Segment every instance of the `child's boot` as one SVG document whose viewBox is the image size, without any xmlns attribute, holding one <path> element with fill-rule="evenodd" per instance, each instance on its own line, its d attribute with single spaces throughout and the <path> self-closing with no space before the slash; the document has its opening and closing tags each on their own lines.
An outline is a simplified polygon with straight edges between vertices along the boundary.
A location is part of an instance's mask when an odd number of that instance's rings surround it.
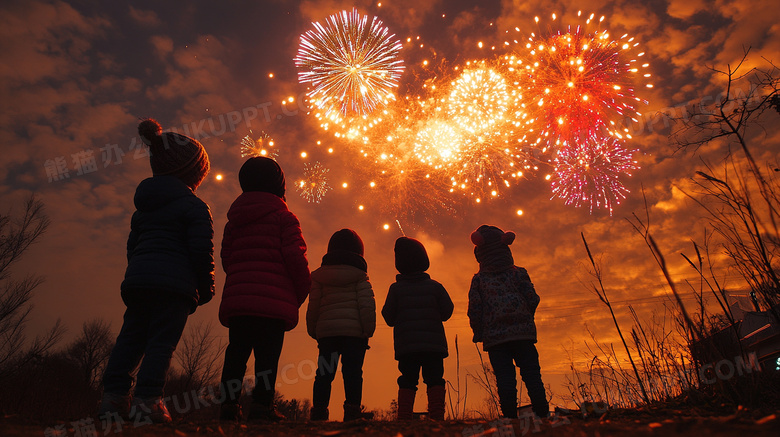
<svg viewBox="0 0 780 437">
<path fill-rule="evenodd" d="M 327 421 L 329 418 L 329 412 L 328 408 L 318 407 L 312 407 L 310 414 L 310 421 Z"/>
<path fill-rule="evenodd" d="M 370 412 L 363 412 L 361 405 L 355 405 L 344 403 L 344 422 L 357 420 L 362 419 L 370 420 L 374 418 L 374 413 Z"/>
<path fill-rule="evenodd" d="M 541 418 L 547 418 L 549 415 L 549 405 L 545 397 L 540 399 L 532 399 L 532 408 L 535 415 Z"/>
<path fill-rule="evenodd" d="M 252 402 L 248 418 L 249 421 L 260 421 L 277 422 L 287 419 L 284 415 L 275 410 L 274 403 L 268 404 L 257 402 Z"/>
<path fill-rule="evenodd" d="M 344 416 L 343 421 L 345 422 L 357 420 L 361 418 L 361 405 L 353 405 L 344 403 L 343 407 L 344 411 Z"/>
<path fill-rule="evenodd" d="M 220 416 L 219 420 L 227 422 L 235 422 L 241 420 L 242 416 L 241 406 L 237 403 L 223 403 L 220 407 Z"/>
<path fill-rule="evenodd" d="M 545 418 L 549 416 L 549 405 L 546 396 L 546 392 L 540 380 L 538 384 L 527 384 L 527 390 L 532 404 L 532 408 L 535 415 L 541 418 Z"/>
<path fill-rule="evenodd" d="M 446 387 L 442 385 L 427 386 L 428 410 L 430 419 L 438 421 L 444 420 L 445 408 Z"/>
<path fill-rule="evenodd" d="M 502 415 L 504 418 L 508 418 L 513 419 L 518 417 L 517 390 L 508 390 L 506 391 L 499 391 L 499 398 Z"/>
<path fill-rule="evenodd" d="M 104 393 L 98 411 L 98 417 L 102 417 L 109 414 L 117 414 L 122 418 L 126 420 L 129 416 L 131 400 L 129 395 L 123 395 L 111 393 Z"/>
<path fill-rule="evenodd" d="M 155 397 L 146 399 L 134 398 L 130 414 L 139 423 L 170 423 L 172 418 L 168 410 L 162 397 Z"/>
<path fill-rule="evenodd" d="M 413 419 L 413 410 L 415 397 L 416 393 L 416 389 L 410 389 L 400 388 L 398 392 L 397 409 L 397 420 L 409 420 Z"/>
</svg>

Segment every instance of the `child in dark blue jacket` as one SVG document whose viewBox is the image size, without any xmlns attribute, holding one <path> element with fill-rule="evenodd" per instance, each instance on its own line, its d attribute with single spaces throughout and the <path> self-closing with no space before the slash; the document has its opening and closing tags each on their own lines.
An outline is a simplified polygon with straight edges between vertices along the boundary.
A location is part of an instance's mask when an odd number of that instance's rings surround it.
<svg viewBox="0 0 780 437">
<path fill-rule="evenodd" d="M 443 323 L 451 317 L 454 306 L 445 288 L 425 272 L 430 265 L 426 250 L 420 241 L 402 236 L 395 243 L 395 264 L 399 273 L 396 277 L 396 282 L 391 285 L 382 313 L 387 324 L 393 328 L 395 355 L 401 375 L 398 379 L 398 420 L 410 420 L 413 416 L 413 408 L 420 372 L 427 387 L 429 417 L 434 420 L 444 420 L 446 390 L 445 386 L 443 360 L 449 355 Z"/>
<path fill-rule="evenodd" d="M 107 364 L 103 379 L 104 393 L 99 412 L 100 416 L 111 413 L 134 418 L 136 423 L 171 422 L 171 417 L 163 400 L 163 388 L 173 353 L 180 339 L 188 317 L 197 307 L 210 301 L 214 295 L 213 226 L 209 207 L 193 193 L 208 174 L 210 164 L 206 151 L 197 140 L 171 132 L 164 133 L 156 120 L 148 119 L 139 123 L 138 132 L 149 149 L 153 177 L 143 180 L 137 188 L 134 199 L 136 210 L 132 217 L 127 247 L 128 266 L 121 287 L 121 295 L 126 307 L 123 324 Z M 133 372 L 137 367 L 138 373 L 134 382 Z M 134 383 L 132 407 L 130 400 Z"/>
</svg>

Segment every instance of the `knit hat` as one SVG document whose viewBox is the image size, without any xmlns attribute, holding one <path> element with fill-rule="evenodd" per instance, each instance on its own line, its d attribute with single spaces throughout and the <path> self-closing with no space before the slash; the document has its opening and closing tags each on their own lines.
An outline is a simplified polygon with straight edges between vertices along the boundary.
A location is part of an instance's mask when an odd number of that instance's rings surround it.
<svg viewBox="0 0 780 437">
<path fill-rule="evenodd" d="M 348 229 L 341 229 L 333 234 L 329 241 L 327 250 L 328 252 L 345 251 L 356 253 L 362 256 L 364 253 L 364 246 L 362 240 L 354 230 Z"/>
<path fill-rule="evenodd" d="M 274 194 L 284 199 L 286 187 L 284 172 L 276 161 L 270 158 L 260 156 L 250 158 L 243 164 L 239 172 L 239 180 L 241 188 L 245 192 L 259 191 Z"/>
<path fill-rule="evenodd" d="M 328 243 L 327 253 L 323 257 L 322 265 L 350 265 L 367 272 L 367 263 L 363 257 L 364 251 L 364 246 L 362 240 L 354 230 L 348 229 L 341 229 L 333 234 Z"/>
<path fill-rule="evenodd" d="M 141 121 L 137 128 L 143 142 L 149 147 L 151 168 L 154 176 L 163 175 L 171 175 L 179 178 L 182 182 L 195 191 L 205 178 L 210 170 L 210 161 L 204 147 L 195 139 L 173 132 L 162 132 L 161 126 L 156 120 L 149 118 Z"/>
<path fill-rule="evenodd" d="M 420 241 L 406 237 L 401 237 L 396 240 L 394 249 L 395 255 L 395 265 L 400 274 L 407 274 L 427 271 L 430 265 L 430 262 L 425 248 Z"/>
<path fill-rule="evenodd" d="M 471 234 L 471 240 L 475 245 L 474 254 L 480 266 L 480 271 L 500 271 L 508 269 L 514 265 L 513 256 L 509 247 L 515 239 L 515 233 L 510 231 L 506 232 L 497 227 L 489 225 L 483 225 Z"/>
</svg>

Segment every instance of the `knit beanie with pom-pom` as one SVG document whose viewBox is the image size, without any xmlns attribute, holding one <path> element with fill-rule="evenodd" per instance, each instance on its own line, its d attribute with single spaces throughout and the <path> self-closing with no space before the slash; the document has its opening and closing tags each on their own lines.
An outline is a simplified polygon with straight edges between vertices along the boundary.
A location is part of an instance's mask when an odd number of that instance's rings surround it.
<svg viewBox="0 0 780 437">
<path fill-rule="evenodd" d="M 489 271 L 502 271 L 510 268 L 514 266 L 513 256 L 509 247 L 515 239 L 515 233 L 511 232 L 504 232 L 500 228 L 489 225 L 483 225 L 471 234 L 471 240 L 475 245 L 474 254 L 480 266 L 480 272 Z"/>
<path fill-rule="evenodd" d="M 149 147 L 151 168 L 154 176 L 167 175 L 175 176 L 191 189 L 195 191 L 205 178 L 210 170 L 210 161 L 205 149 L 200 142 L 192 138 L 173 132 L 167 132 L 163 133 L 160 125 L 156 120 L 149 118 L 141 121 L 137 129 L 143 142 Z"/>
</svg>

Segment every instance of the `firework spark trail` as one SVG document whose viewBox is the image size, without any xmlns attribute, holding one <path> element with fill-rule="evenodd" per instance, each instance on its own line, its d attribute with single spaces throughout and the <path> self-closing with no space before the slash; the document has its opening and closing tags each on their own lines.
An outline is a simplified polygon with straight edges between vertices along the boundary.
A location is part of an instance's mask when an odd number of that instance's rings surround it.
<svg viewBox="0 0 780 437">
<path fill-rule="evenodd" d="M 321 110 L 327 118 L 333 112 L 337 121 L 346 116 L 367 116 L 379 107 L 387 104 L 404 69 L 403 62 L 397 57 L 402 45 L 375 16 L 368 22 L 369 16 L 361 16 L 355 8 L 351 12 L 343 11 L 327 18 L 325 25 L 313 23 L 315 28 L 302 35 L 298 54 L 294 61 L 299 70 L 299 82 L 310 83 L 312 88 L 308 95 L 313 106 Z"/>
<path fill-rule="evenodd" d="M 608 209 L 611 216 L 614 206 L 624 199 L 628 191 L 620 181 L 621 176 L 631 176 L 631 172 L 639 168 L 632 156 L 636 150 L 628 150 L 622 147 L 619 140 L 612 137 L 602 138 L 594 135 L 587 141 L 576 146 L 572 145 L 567 145 L 558 149 L 555 160 L 555 177 L 552 181 L 552 187 L 553 197 L 558 197 L 564 200 L 566 204 L 579 207 L 587 204 L 592 213 L 594 207 L 602 207 Z"/>
<path fill-rule="evenodd" d="M 274 146 L 274 140 L 269 135 L 262 131 L 257 139 L 253 139 L 251 135 L 246 135 L 241 141 L 241 158 L 252 157 L 257 157 L 261 156 L 275 159 L 278 155 L 278 150 Z M 249 134 L 252 134 L 251 129 Z"/>
<path fill-rule="evenodd" d="M 469 144 L 461 154 L 462 158 L 459 166 L 450 177 L 451 183 L 450 192 L 459 192 L 473 198 L 478 203 L 485 199 L 498 197 L 501 191 L 510 187 L 513 179 L 523 177 L 522 169 L 525 160 L 522 155 L 518 154 L 506 147 L 507 139 L 502 131 L 485 132 L 481 135 L 470 135 L 463 141 Z"/>
<path fill-rule="evenodd" d="M 365 196 L 365 202 L 385 214 L 396 217 L 402 221 L 409 223 L 418 223 L 426 221 L 432 223 L 441 216 L 454 214 L 453 201 L 447 190 L 447 182 L 441 173 L 433 171 L 427 166 L 418 161 L 412 153 L 404 153 L 408 148 L 400 147 L 398 155 L 386 158 L 371 176 Z M 390 193 L 389 197 L 381 193 Z"/>
<path fill-rule="evenodd" d="M 318 162 L 312 163 L 308 163 L 304 164 L 303 178 L 296 182 L 296 188 L 301 196 L 310 203 L 320 203 L 328 191 L 332 189 L 328 183 L 327 173 L 330 171 Z"/>
<path fill-rule="evenodd" d="M 406 235 L 401 225 L 400 221 L 396 219 L 396 223 L 402 235 L 402 236 L 406 236 Z"/>
</svg>

